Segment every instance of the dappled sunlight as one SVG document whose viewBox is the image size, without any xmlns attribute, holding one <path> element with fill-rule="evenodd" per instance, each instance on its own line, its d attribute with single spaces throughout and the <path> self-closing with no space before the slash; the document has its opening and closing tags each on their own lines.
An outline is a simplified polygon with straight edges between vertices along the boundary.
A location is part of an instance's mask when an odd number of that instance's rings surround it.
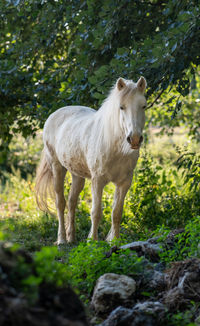
<svg viewBox="0 0 200 326">
<path fill-rule="evenodd" d="M 188 184 L 184 182 L 182 175 L 182 169 L 178 170 L 176 161 L 180 155 L 176 148 L 177 146 L 181 149 L 187 144 L 188 150 L 199 151 L 199 145 L 188 141 L 190 140 L 184 130 L 180 129 L 175 130 L 175 134 L 170 136 L 157 136 L 158 129 L 152 129 L 149 136 L 148 143 L 143 146 L 141 152 L 137 167 L 134 174 L 132 185 L 126 197 L 125 202 L 121 230 L 121 235 L 130 238 L 145 237 L 159 225 L 163 224 L 172 227 L 183 224 L 199 211 L 198 196 L 194 191 L 189 191 Z M 12 169 L 12 173 L 4 172 L 1 185 L 0 200 L 0 220 L 2 227 L 8 234 L 12 238 L 28 247 L 34 242 L 33 246 L 38 247 L 47 243 L 52 244 L 55 242 L 57 233 L 57 220 L 55 216 L 46 215 L 40 212 L 36 205 L 34 193 L 35 175 L 34 170 L 28 175 L 26 179 L 21 176 L 20 168 Z M 78 200 L 78 206 L 76 212 L 76 219 L 77 239 L 80 240 L 86 239 L 91 223 L 90 218 L 91 202 L 92 198 L 91 193 L 91 182 L 87 180 Z M 114 190 L 114 185 L 110 183 L 104 189 L 102 202 L 103 216 L 100 226 L 99 234 L 100 239 L 104 239 L 110 227 L 111 221 L 111 211 L 113 202 Z M 20 140 L 18 144 L 15 139 L 12 144 L 13 150 L 13 160 L 17 167 L 17 158 L 23 159 L 23 144 Z M 71 177 L 68 173 L 65 182 L 65 197 L 67 198 L 69 192 L 71 181 Z M 34 138 L 31 142 L 29 139 L 30 149 L 28 146 L 27 151 L 31 153 L 37 140 Z M 20 155 L 14 156 L 16 145 Z M 66 205 L 65 217 L 67 213 L 67 207 Z M 35 236 L 31 235 L 34 230 Z M 26 238 L 29 240 L 22 240 Z"/>
</svg>

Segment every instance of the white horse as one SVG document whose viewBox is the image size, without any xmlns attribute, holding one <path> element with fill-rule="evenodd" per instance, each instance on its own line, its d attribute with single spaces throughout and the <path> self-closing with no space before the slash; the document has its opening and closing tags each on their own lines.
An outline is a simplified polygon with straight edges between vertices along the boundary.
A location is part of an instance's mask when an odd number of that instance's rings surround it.
<svg viewBox="0 0 200 326">
<path fill-rule="evenodd" d="M 61 244 L 75 241 L 75 210 L 77 203 L 78 197 L 84 186 L 85 178 L 90 178 L 92 187 L 91 229 L 88 237 L 98 241 L 98 227 L 102 214 L 101 202 L 103 189 L 106 184 L 110 182 L 114 183 L 116 187 L 112 213 L 112 226 L 107 237 L 108 242 L 115 237 L 119 237 L 120 228 L 120 224 L 125 196 L 132 182 L 133 172 L 139 156 L 139 149 L 143 139 L 142 133 L 145 122 L 145 113 L 146 101 L 144 94 L 146 87 L 146 80 L 141 76 L 136 84 L 132 81 L 119 78 L 107 98 L 98 111 L 82 106 L 69 106 L 59 109 L 49 116 L 44 127 L 43 139 L 44 143 L 43 157 L 37 172 L 36 183 L 36 197 L 39 208 L 45 211 L 48 211 L 47 198 L 52 188 L 54 194 L 59 222 L 57 243 Z M 66 203 L 64 196 L 64 181 L 67 170 L 72 174 L 72 183 L 68 199 L 68 213 L 66 227 L 65 229 L 64 214 Z M 52 183 L 53 187 L 49 187 Z"/>
</svg>

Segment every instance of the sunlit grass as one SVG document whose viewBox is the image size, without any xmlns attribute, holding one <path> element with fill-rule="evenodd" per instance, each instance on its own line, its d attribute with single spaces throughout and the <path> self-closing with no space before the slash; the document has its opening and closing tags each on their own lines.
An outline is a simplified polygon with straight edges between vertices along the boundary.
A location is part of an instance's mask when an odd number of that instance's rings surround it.
<svg viewBox="0 0 200 326">
<path fill-rule="evenodd" d="M 182 225 L 190 218 L 190 215 L 198 213 L 199 201 L 195 193 L 190 193 L 187 188 L 181 175 L 181 171 L 177 171 L 176 162 L 180 154 L 177 149 L 187 145 L 190 150 L 195 151 L 199 151 L 199 145 L 191 141 L 182 130 L 177 130 L 174 135 L 169 137 L 165 136 L 157 137 L 154 131 L 151 132 L 148 142 L 142 149 L 138 164 L 134 174 L 132 185 L 125 199 L 124 210 L 121 226 L 121 235 L 129 241 L 147 237 L 159 225 L 163 224 L 170 227 L 174 227 Z M 1 181 L 0 190 L 0 222 L 1 228 L 7 235 L 7 237 L 15 242 L 22 244 L 28 249 L 33 251 L 45 245 L 52 245 L 56 242 L 58 221 L 55 216 L 48 215 L 42 212 L 37 207 L 34 194 L 35 167 L 36 163 L 32 167 L 31 174 L 29 165 L 27 170 L 21 169 L 23 157 L 27 165 L 27 154 L 30 159 L 32 153 L 39 160 L 42 142 L 38 143 L 38 137 L 36 140 L 28 141 L 30 148 L 27 144 L 26 150 L 23 155 L 24 140 L 20 139 L 11 144 L 13 159 L 11 155 L 9 161 L 12 172 L 4 171 Z M 89 180 L 86 180 L 85 186 L 80 195 L 76 215 L 77 242 L 82 241 L 86 241 L 90 226 L 90 214 L 92 198 L 91 193 L 91 184 Z M 105 187 L 102 200 L 103 218 L 100 224 L 99 233 L 100 240 L 104 240 L 111 226 L 111 213 L 113 201 L 114 189 L 114 185 L 110 183 Z M 67 198 L 71 182 L 70 174 L 68 173 L 65 184 L 65 196 Z M 17 156 L 20 160 L 20 164 L 18 164 Z M 37 142 L 37 146 L 33 145 Z"/>
</svg>

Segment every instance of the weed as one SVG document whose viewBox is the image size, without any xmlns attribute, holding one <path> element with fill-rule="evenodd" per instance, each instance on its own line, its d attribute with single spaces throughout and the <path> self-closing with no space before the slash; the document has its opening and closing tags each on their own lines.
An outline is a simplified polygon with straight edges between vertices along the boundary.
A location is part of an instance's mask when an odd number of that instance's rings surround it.
<svg viewBox="0 0 200 326">
<path fill-rule="evenodd" d="M 111 257 L 107 258 L 106 257 L 105 253 L 110 250 L 110 245 L 103 241 L 97 242 L 91 241 L 87 243 L 81 243 L 75 248 L 73 248 L 69 254 L 68 263 L 70 267 L 72 277 L 71 281 L 74 287 L 78 289 L 85 297 L 86 300 L 91 293 L 98 278 L 105 273 L 111 273 L 131 275 L 134 276 L 141 272 L 144 266 L 142 257 L 138 258 L 136 254 L 130 251 L 129 249 L 121 251 L 117 253 L 113 253 Z"/>
<path fill-rule="evenodd" d="M 187 223 L 185 227 L 185 231 L 182 233 L 175 235 L 175 239 L 173 248 L 166 248 L 165 244 L 164 246 L 163 244 L 163 250 L 160 254 L 161 259 L 168 264 L 174 261 L 179 261 L 184 260 L 188 258 L 195 257 L 200 258 L 200 216 L 197 216 Z M 168 234 L 168 230 L 165 230 L 165 235 L 162 228 L 162 233 L 158 229 L 158 234 L 163 234 L 160 238 L 161 242 L 165 240 Z"/>
</svg>

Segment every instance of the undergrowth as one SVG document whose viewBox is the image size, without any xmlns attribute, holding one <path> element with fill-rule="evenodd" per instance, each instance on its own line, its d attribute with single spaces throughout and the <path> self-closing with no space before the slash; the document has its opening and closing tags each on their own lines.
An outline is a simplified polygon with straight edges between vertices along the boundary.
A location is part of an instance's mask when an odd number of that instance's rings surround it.
<svg viewBox="0 0 200 326">
<path fill-rule="evenodd" d="M 116 253 L 112 253 L 108 258 L 105 253 L 110 251 L 111 245 L 107 243 L 103 241 L 97 242 L 91 241 L 87 243 L 81 243 L 69 253 L 68 262 L 72 275 L 71 281 L 75 288 L 76 286 L 82 294 L 83 297 L 88 298 L 92 293 L 95 284 L 98 278 L 105 273 L 112 273 L 129 275 L 134 277 L 137 274 L 142 272 L 144 265 L 143 260 L 144 262 L 144 257 L 138 257 L 136 253 L 129 250 L 131 249 L 124 250 L 120 250 Z M 120 241 L 113 241 L 112 245 L 116 245 Z"/>
<path fill-rule="evenodd" d="M 188 221 L 184 228 L 184 232 L 179 233 L 174 236 L 175 241 L 172 248 L 166 244 L 162 246 L 162 250 L 160 254 L 160 257 L 162 261 L 168 264 L 175 261 L 179 261 L 194 257 L 196 258 L 200 258 L 200 216 L 198 216 Z M 170 231 L 169 227 L 168 229 L 163 226 L 156 231 L 154 235 L 161 235 L 159 238 L 161 242 L 165 242 L 165 241 Z"/>
<path fill-rule="evenodd" d="M 134 174 L 132 185 L 126 196 L 121 226 L 121 235 L 128 240 L 145 238 L 160 225 L 171 228 L 181 227 L 194 217 L 200 215 L 199 187 L 200 163 L 199 155 L 187 150 L 183 150 L 177 149 L 177 159 L 174 165 L 167 164 L 164 166 L 159 163 L 149 154 L 147 149 L 143 149 L 141 156 Z M 19 168 L 12 167 L 12 173 L 4 172 L 1 180 L 0 205 L 0 222 L 4 230 L 15 240 L 25 244 L 30 249 L 37 249 L 43 245 L 49 244 L 56 241 L 57 225 L 57 218 L 44 214 L 37 209 L 34 194 L 34 176 L 28 173 L 24 179 Z M 77 241 L 85 240 L 89 232 L 90 226 L 91 192 L 90 181 L 87 180 L 85 187 L 80 195 L 76 215 Z M 111 213 L 114 189 L 114 185 L 108 184 L 105 188 L 102 201 L 103 215 L 99 230 L 99 239 L 104 240 L 110 228 L 111 222 Z M 66 181 L 65 195 L 67 198 L 70 187 L 71 179 L 69 174 Z"/>
<path fill-rule="evenodd" d="M 128 250 L 117 254 L 113 253 L 107 260 L 105 253 L 115 244 L 121 244 L 137 240 L 143 240 L 156 235 L 164 242 L 171 229 L 180 228 L 185 228 L 184 232 L 176 235 L 173 249 L 164 245 L 160 254 L 161 262 L 169 266 L 171 262 L 194 257 L 200 258 L 200 189 L 199 185 L 200 179 L 200 155 L 189 148 L 179 147 L 173 154 L 173 164 L 170 164 L 169 159 L 165 160 L 165 156 L 156 149 L 159 158 L 155 159 L 149 152 L 148 147 L 143 149 L 135 171 L 132 185 L 126 197 L 121 227 L 121 242 L 115 242 L 111 244 L 102 241 L 106 237 L 111 225 L 111 214 L 114 186 L 109 183 L 105 188 L 102 201 L 103 215 L 99 230 L 100 242 L 86 241 L 90 226 L 91 192 L 90 182 L 86 181 L 85 188 L 81 192 L 76 213 L 76 219 L 77 239 L 75 244 L 65 246 L 59 250 L 52 246 L 56 240 L 58 223 L 56 217 L 42 213 L 37 209 L 34 196 L 34 174 L 36 163 L 39 158 L 38 147 L 32 146 L 30 150 L 34 152 L 34 158 L 32 166 L 26 159 L 26 164 L 21 168 L 25 154 L 31 159 L 31 153 L 26 150 L 23 155 L 22 150 L 18 144 L 17 151 L 13 146 L 11 153 L 18 153 L 14 159 L 9 155 L 9 168 L 2 168 L 3 173 L 0 178 L 0 223 L 4 238 L 24 246 L 33 255 L 37 270 L 37 278 L 30 273 L 24 281 L 23 287 L 36 296 L 39 284 L 44 280 L 60 282 L 58 285 L 70 283 L 84 301 L 88 302 L 96 281 L 103 273 L 110 272 L 135 276 L 143 269 L 143 258 L 139 258 L 132 252 Z M 171 317 L 175 326 L 186 321 L 190 321 L 190 312 L 178 313 Z M 68 175 L 65 190 L 66 198 L 70 188 L 71 179 Z"/>
</svg>

